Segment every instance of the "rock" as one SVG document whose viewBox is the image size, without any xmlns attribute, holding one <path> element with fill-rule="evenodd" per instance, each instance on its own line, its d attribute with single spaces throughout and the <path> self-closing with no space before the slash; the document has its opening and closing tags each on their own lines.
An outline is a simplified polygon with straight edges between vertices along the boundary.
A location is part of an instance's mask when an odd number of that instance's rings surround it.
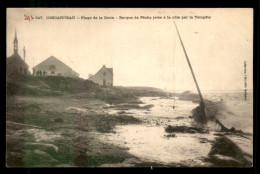
<svg viewBox="0 0 260 174">
<path fill-rule="evenodd" d="M 172 133 L 164 136 L 168 138 L 175 137 L 176 137 L 176 135 Z"/>
<path fill-rule="evenodd" d="M 25 150 L 24 161 L 24 167 L 44 167 L 53 166 L 59 162 L 55 159 L 49 154 L 40 150 Z"/>
<path fill-rule="evenodd" d="M 104 107 L 110 107 L 112 105 L 109 104 L 105 104 Z"/>
<path fill-rule="evenodd" d="M 241 130 L 237 130 L 233 127 L 227 130 L 228 132 L 237 133 L 243 134 L 245 133 Z"/>
<path fill-rule="evenodd" d="M 185 132 L 193 134 L 198 132 L 195 130 L 188 130 Z"/>
<path fill-rule="evenodd" d="M 20 159 L 22 159 L 24 155 L 23 153 L 19 152 L 10 152 L 9 155 L 10 156 Z"/>
<path fill-rule="evenodd" d="M 186 117 L 182 116 L 177 116 L 179 117 L 175 117 L 175 119 L 184 119 Z"/>
<path fill-rule="evenodd" d="M 156 125 L 157 126 L 161 125 L 157 122 Z"/>
<path fill-rule="evenodd" d="M 16 135 L 12 135 L 8 136 L 7 134 L 6 139 L 6 148 L 10 150 L 11 151 L 22 151 L 24 149 L 23 144 L 25 142 L 25 138 L 21 136 Z"/>
<path fill-rule="evenodd" d="M 223 133 L 215 133 L 212 135 L 219 136 L 223 136 Z"/>
<path fill-rule="evenodd" d="M 58 153 L 58 149 L 59 149 L 58 147 L 52 144 L 40 143 L 26 143 L 25 146 L 26 149 L 33 150 L 40 150 L 50 154 L 55 155 Z"/>
<path fill-rule="evenodd" d="M 212 143 L 212 141 L 205 138 L 199 138 L 200 141 L 198 142 L 203 143 Z"/>
<path fill-rule="evenodd" d="M 218 154 L 214 154 L 216 155 L 213 155 L 216 159 L 229 161 L 233 161 L 239 163 L 239 161 L 231 157 Z"/>
<path fill-rule="evenodd" d="M 34 149 L 33 154 L 39 156 L 36 158 L 40 158 L 38 159 L 45 161 L 49 161 L 49 163 L 53 163 L 58 162 L 57 160 L 52 157 L 52 156 L 47 153 L 40 150 L 35 150 Z"/>
<path fill-rule="evenodd" d="M 241 166 L 245 167 L 252 166 L 252 162 L 248 160 L 248 159 L 244 157 L 244 153 L 242 151 L 236 144 L 226 137 L 225 136 L 221 136 L 221 137 L 216 138 L 216 140 L 212 146 L 212 147 L 208 155 L 209 157 L 209 161 L 218 166 Z"/>
<path fill-rule="evenodd" d="M 166 132 L 171 133 L 175 131 L 174 127 L 169 125 L 165 130 Z"/>
<path fill-rule="evenodd" d="M 182 126 L 170 126 L 170 125 L 164 130 L 169 133 L 176 132 L 189 133 L 193 133 L 191 134 L 196 133 L 208 133 L 208 131 L 201 128 L 192 127 Z"/>
<path fill-rule="evenodd" d="M 20 152 L 7 152 L 6 155 L 6 166 L 9 167 L 23 167 L 24 165 L 23 160 L 24 154 Z"/>
<path fill-rule="evenodd" d="M 6 135 L 9 136 L 15 133 L 15 130 L 10 129 L 6 128 Z"/>
<path fill-rule="evenodd" d="M 210 155 L 210 159 L 208 161 L 218 166 L 225 167 L 231 167 L 238 166 L 242 166 L 241 162 L 231 157 L 226 156 L 218 154 L 216 154 L 211 156 Z"/>
<path fill-rule="evenodd" d="M 60 165 L 56 165 L 55 168 L 71 168 L 76 166 L 69 164 L 58 164 Z"/>
<path fill-rule="evenodd" d="M 224 136 L 220 136 L 222 137 L 217 138 L 211 149 L 209 153 L 209 155 L 213 155 L 218 154 L 230 156 L 232 157 L 232 156 L 234 157 L 242 154 L 242 152 L 240 148 L 234 143 L 231 140 Z"/>
</svg>

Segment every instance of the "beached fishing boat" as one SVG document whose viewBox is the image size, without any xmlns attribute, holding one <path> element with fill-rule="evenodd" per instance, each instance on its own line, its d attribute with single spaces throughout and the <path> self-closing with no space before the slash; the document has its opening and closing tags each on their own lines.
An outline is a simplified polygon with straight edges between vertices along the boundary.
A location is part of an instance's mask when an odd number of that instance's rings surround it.
<svg viewBox="0 0 260 174">
<path fill-rule="evenodd" d="M 199 106 L 192 111 L 194 120 L 197 122 L 204 124 L 211 120 L 211 121 L 215 121 L 221 128 L 221 130 L 227 130 L 229 129 L 225 127 L 219 119 L 220 118 L 216 118 L 218 111 L 224 108 L 224 103 L 223 101 L 215 102 L 210 101 L 203 98 L 202 94 L 197 81 L 193 70 L 188 56 L 186 51 L 184 45 L 177 27 L 176 23 L 174 22 L 177 33 L 182 47 L 188 64 L 193 78 L 195 84 L 197 89 L 200 100 L 200 102 Z M 175 104 L 173 107 L 174 110 L 175 106 Z M 174 99 L 175 101 L 175 96 Z"/>
</svg>

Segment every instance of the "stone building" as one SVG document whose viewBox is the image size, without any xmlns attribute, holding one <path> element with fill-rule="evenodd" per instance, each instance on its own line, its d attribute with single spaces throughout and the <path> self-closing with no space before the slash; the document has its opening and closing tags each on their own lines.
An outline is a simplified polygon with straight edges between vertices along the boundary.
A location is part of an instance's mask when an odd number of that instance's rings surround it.
<svg viewBox="0 0 260 174">
<path fill-rule="evenodd" d="M 105 64 L 96 74 L 88 78 L 88 80 L 93 81 L 93 82 L 103 86 L 113 86 L 113 68 L 106 68 Z"/>
<path fill-rule="evenodd" d="M 33 75 L 36 76 L 44 76 L 42 77 L 49 76 L 57 76 L 72 77 L 74 78 L 79 77 L 79 74 L 71 69 L 70 67 L 65 64 L 55 57 L 53 56 L 51 56 L 33 68 Z"/>
<path fill-rule="evenodd" d="M 13 73 L 17 73 L 26 75 L 30 75 L 29 66 L 26 64 L 25 59 L 25 47 L 24 50 L 24 60 L 21 58 L 18 52 L 18 41 L 16 31 L 15 32 L 15 37 L 13 42 L 14 46 L 14 54 L 7 58 L 6 69 L 6 73 L 8 74 Z"/>
</svg>

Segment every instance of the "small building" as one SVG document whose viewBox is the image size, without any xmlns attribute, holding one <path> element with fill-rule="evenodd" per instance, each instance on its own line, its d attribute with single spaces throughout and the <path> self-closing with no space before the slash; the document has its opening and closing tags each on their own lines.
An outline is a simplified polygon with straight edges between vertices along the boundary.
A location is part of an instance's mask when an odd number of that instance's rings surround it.
<svg viewBox="0 0 260 174">
<path fill-rule="evenodd" d="M 24 51 L 24 61 L 21 57 L 18 52 L 18 41 L 16 31 L 15 32 L 15 37 L 13 42 L 14 46 L 14 54 L 7 58 L 6 69 L 7 74 L 13 73 L 17 73 L 26 75 L 30 75 L 29 66 L 26 64 L 25 59 L 25 48 Z"/>
<path fill-rule="evenodd" d="M 106 68 L 105 64 L 96 74 L 88 78 L 88 80 L 93 81 L 93 82 L 98 84 L 102 86 L 113 86 L 113 68 Z"/>
<path fill-rule="evenodd" d="M 68 77 L 72 77 L 74 78 L 79 77 L 79 74 L 73 70 L 68 66 L 58 59 L 56 57 L 52 56 L 51 56 L 33 68 L 33 75 L 36 76 L 44 76 L 42 77 L 49 76 L 59 76 Z"/>
</svg>

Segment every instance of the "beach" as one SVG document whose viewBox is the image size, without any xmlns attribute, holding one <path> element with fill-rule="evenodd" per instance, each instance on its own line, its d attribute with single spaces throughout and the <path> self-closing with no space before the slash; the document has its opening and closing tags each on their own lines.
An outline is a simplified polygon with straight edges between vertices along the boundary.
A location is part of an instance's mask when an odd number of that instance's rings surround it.
<svg viewBox="0 0 260 174">
<path fill-rule="evenodd" d="M 242 130 L 243 134 L 220 132 L 217 127 L 210 124 L 201 128 L 197 128 L 198 126 L 192 117 L 191 110 L 198 106 L 197 102 L 176 99 L 175 103 L 173 101 L 173 96 L 168 93 L 145 92 L 137 91 L 139 92 L 128 91 L 131 95 L 136 94 L 131 100 L 123 100 L 121 95 L 121 100 L 114 103 L 110 101 L 92 97 L 85 93 L 68 93 L 56 96 L 52 95 L 15 95 L 7 97 L 6 133 L 7 147 L 7 166 L 42 167 L 128 167 L 148 167 L 152 166 L 167 167 L 194 167 L 227 166 L 243 166 L 248 167 L 248 164 L 252 164 L 253 144 L 252 123 L 253 118 L 251 101 L 242 101 L 233 94 L 225 98 L 225 100 L 229 99 L 229 105 L 233 105 L 232 109 L 241 108 L 237 112 L 229 111 L 225 114 L 225 119 L 230 121 L 236 122 L 236 129 Z M 210 156 L 211 149 L 219 137 L 225 137 L 232 141 L 241 150 L 241 154 L 247 161 L 246 163 L 238 160 L 236 155 L 224 154 L 220 152 Z M 167 132 L 166 130 L 167 126 L 188 128 L 189 131 Z M 210 94 L 214 97 L 219 96 L 227 96 L 227 94 Z M 107 91 L 111 92 L 111 89 L 101 89 Z M 147 93 L 144 97 L 139 95 Z M 171 107 L 175 104 L 175 110 Z M 248 108 L 247 110 L 242 108 L 242 106 Z"/>
</svg>

